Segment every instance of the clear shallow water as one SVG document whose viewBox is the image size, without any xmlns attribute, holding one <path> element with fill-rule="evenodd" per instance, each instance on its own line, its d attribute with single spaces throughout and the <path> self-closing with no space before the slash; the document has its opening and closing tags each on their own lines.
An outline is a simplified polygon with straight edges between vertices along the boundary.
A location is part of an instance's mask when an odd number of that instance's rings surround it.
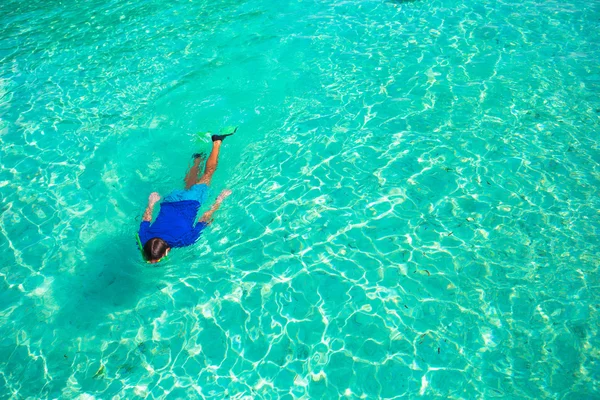
<svg viewBox="0 0 600 400">
<path fill-rule="evenodd" d="M 220 2 L 3 2 L 0 6 L 0 196 L 0 394 L 3 398 L 150 397 L 262 398 L 411 397 L 597 398 L 599 368 L 599 163 L 599 4 L 573 0 L 565 2 L 388 1 Z M 165 193 L 180 185 L 191 153 L 207 146 L 194 133 L 239 123 L 239 134 L 225 144 L 212 195 L 229 186 L 233 193 L 197 246 L 174 252 L 169 262 L 152 268 L 140 262 L 134 236 L 150 191 Z"/>
</svg>

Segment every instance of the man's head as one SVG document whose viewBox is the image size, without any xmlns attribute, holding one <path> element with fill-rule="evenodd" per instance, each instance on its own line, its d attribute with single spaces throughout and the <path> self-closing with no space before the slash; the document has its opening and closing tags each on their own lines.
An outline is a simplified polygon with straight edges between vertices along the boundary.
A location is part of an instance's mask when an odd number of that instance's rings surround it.
<svg viewBox="0 0 600 400">
<path fill-rule="evenodd" d="M 170 248 L 167 243 L 163 240 L 159 238 L 152 238 L 146 242 L 143 248 L 145 257 L 148 262 L 152 263 L 156 263 L 160 261 L 164 257 L 168 254 Z"/>
</svg>

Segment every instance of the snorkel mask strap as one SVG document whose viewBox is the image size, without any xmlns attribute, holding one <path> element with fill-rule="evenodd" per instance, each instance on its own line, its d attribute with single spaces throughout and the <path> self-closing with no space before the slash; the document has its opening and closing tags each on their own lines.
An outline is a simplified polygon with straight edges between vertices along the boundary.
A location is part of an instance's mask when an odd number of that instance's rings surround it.
<svg viewBox="0 0 600 400">
<path fill-rule="evenodd" d="M 139 234 L 136 233 L 136 237 L 138 246 L 142 256 L 142 258 L 146 259 L 145 258 L 143 248 Z"/>
</svg>

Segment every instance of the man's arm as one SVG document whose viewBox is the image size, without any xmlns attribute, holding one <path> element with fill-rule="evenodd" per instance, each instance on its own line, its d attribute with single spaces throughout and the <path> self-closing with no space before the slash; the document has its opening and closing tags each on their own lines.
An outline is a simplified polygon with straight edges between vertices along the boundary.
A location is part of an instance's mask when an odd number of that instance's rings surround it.
<svg viewBox="0 0 600 400">
<path fill-rule="evenodd" d="M 160 201 L 160 197 L 158 193 L 156 192 L 152 192 L 154 193 L 151 193 L 148 199 L 148 205 L 144 213 L 143 217 L 143 221 L 151 222 L 152 221 L 153 209 L 155 204 L 159 201 Z"/>
<path fill-rule="evenodd" d="M 217 198 L 216 202 L 213 205 L 208 211 L 204 213 L 202 217 L 200 218 L 199 222 L 202 222 L 206 224 L 210 224 L 212 221 L 212 216 L 215 211 L 218 210 L 223 200 L 228 197 L 231 193 L 231 191 L 229 190 L 223 190 Z"/>
</svg>

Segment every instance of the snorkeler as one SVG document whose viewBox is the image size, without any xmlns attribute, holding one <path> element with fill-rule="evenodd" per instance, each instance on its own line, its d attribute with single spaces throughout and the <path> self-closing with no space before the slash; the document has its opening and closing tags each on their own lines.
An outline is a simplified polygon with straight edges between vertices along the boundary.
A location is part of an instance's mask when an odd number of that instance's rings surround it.
<svg viewBox="0 0 600 400">
<path fill-rule="evenodd" d="M 196 242 L 202 232 L 212 221 L 212 215 L 220 206 L 223 200 L 232 193 L 228 190 L 223 190 L 212 207 L 196 222 L 197 213 L 201 205 L 206 201 L 212 176 L 216 169 L 220 148 L 225 137 L 234 134 L 235 130 L 229 134 L 217 135 L 212 136 L 212 150 L 206 162 L 205 170 L 199 180 L 200 163 L 206 158 L 204 154 L 194 154 L 193 165 L 185 177 L 185 190 L 176 190 L 167 195 L 161 203 L 159 215 L 151 225 L 154 205 L 160 201 L 160 195 L 156 192 L 151 193 L 148 200 L 148 205 L 143 216 L 139 231 L 140 246 L 142 246 L 145 259 L 151 263 L 157 263 L 168 254 L 171 248 L 189 246 Z"/>
</svg>

